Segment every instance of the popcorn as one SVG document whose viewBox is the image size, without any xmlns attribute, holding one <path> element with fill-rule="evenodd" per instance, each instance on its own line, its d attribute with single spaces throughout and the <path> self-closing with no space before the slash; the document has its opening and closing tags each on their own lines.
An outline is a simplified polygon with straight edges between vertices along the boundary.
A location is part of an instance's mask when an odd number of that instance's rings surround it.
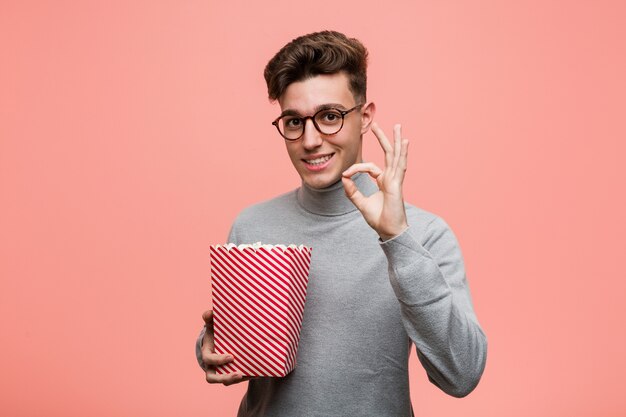
<svg viewBox="0 0 626 417">
<path fill-rule="evenodd" d="M 301 245 L 270 245 L 257 242 L 253 244 L 239 244 L 211 245 L 209 251 L 211 266 L 213 308 L 214 344 L 215 352 L 219 354 L 232 354 L 235 361 L 216 367 L 216 373 L 223 374 L 237 371 L 246 376 L 280 377 L 285 376 L 294 369 L 305 302 L 312 248 Z"/>
</svg>

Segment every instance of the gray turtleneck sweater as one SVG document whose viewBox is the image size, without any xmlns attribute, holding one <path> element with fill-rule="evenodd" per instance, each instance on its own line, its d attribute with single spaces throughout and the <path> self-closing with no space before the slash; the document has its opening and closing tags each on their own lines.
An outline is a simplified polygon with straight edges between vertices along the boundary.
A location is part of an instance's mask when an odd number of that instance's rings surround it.
<svg viewBox="0 0 626 417">
<path fill-rule="evenodd" d="M 293 191 L 244 209 L 235 220 L 228 239 L 231 243 L 303 244 L 313 248 L 306 302 L 295 369 L 284 378 L 259 378 L 248 381 L 248 390 L 241 403 L 237 417 L 399 416 L 408 417 L 413 415 L 410 398 L 408 362 L 411 346 L 415 346 L 417 355 L 431 382 L 449 395 L 461 397 L 470 393 L 478 383 L 485 366 L 487 350 L 487 340 L 474 312 L 460 248 L 453 232 L 443 218 L 406 203 L 409 228 L 394 238 L 382 241 L 345 194 L 342 181 L 325 189 L 312 189 L 305 184 Z M 368 196 L 378 190 L 377 185 L 363 172 L 352 177 L 364 195 Z M 204 328 L 196 342 L 196 353 L 201 364 L 200 349 Z M 422 375 L 415 369 L 414 378 Z"/>
</svg>

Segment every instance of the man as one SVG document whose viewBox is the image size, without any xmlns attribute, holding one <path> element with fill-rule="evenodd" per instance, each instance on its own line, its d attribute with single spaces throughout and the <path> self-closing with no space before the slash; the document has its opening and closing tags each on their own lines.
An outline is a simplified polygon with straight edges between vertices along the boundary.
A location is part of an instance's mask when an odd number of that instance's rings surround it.
<svg viewBox="0 0 626 417">
<path fill-rule="evenodd" d="M 231 227 L 229 243 L 303 244 L 313 248 L 307 296 L 295 369 L 284 378 L 251 378 L 236 374 L 216 375 L 214 366 L 232 361 L 232 356 L 213 353 L 212 311 L 204 312 L 205 327 L 197 340 L 197 355 L 209 383 L 232 384 L 247 380 L 248 387 L 237 416 L 412 416 L 408 374 L 408 360 L 412 343 L 430 381 L 451 396 L 462 397 L 474 390 L 485 368 L 487 341 L 474 313 L 460 248 L 453 232 L 441 217 L 403 202 L 402 187 L 407 164 L 408 140 L 402 139 L 400 124 L 394 127 L 392 144 L 374 121 L 375 103 L 366 101 L 367 49 L 357 40 L 331 30 L 300 36 L 282 48 L 269 62 L 264 70 L 270 99 L 278 101 L 282 112 L 274 123 L 285 142 L 287 152 L 303 183 L 295 190 L 244 209 Z M 362 161 L 362 137 L 371 128 L 386 155 L 384 168 Z"/>
</svg>

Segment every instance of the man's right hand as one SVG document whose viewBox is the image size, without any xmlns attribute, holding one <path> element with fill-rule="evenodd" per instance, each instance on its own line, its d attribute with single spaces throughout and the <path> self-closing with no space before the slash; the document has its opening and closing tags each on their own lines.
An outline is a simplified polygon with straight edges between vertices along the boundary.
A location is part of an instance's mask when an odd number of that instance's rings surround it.
<svg viewBox="0 0 626 417">
<path fill-rule="evenodd" d="M 202 351 L 202 360 L 206 374 L 206 379 L 208 383 L 220 383 L 226 386 L 248 380 L 252 377 L 245 377 L 239 372 L 224 374 L 217 374 L 214 366 L 224 364 L 234 361 L 233 355 L 221 355 L 214 352 L 213 317 L 213 310 L 208 310 L 203 313 L 202 317 L 206 324 L 206 331 L 203 339 L 201 351 Z"/>
</svg>

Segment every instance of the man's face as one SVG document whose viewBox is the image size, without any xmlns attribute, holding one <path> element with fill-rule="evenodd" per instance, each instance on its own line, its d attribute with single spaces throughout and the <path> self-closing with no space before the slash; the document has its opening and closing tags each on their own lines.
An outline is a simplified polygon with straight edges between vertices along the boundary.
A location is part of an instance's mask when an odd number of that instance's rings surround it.
<svg viewBox="0 0 626 417">
<path fill-rule="evenodd" d="M 313 124 L 312 120 L 307 118 L 303 136 L 294 141 L 285 141 L 287 151 L 294 166 L 303 181 L 312 188 L 318 189 L 328 187 L 339 180 L 343 171 L 362 160 L 362 134 L 368 130 L 374 111 L 374 106 L 372 102 L 361 110 L 357 109 L 345 115 L 343 127 L 338 133 L 327 135 L 320 133 Z M 331 104 L 341 110 L 349 110 L 357 104 L 350 89 L 347 74 L 341 73 L 318 75 L 308 79 L 290 84 L 278 101 L 282 111 L 295 111 L 301 116 L 312 116 L 321 105 Z"/>
</svg>

